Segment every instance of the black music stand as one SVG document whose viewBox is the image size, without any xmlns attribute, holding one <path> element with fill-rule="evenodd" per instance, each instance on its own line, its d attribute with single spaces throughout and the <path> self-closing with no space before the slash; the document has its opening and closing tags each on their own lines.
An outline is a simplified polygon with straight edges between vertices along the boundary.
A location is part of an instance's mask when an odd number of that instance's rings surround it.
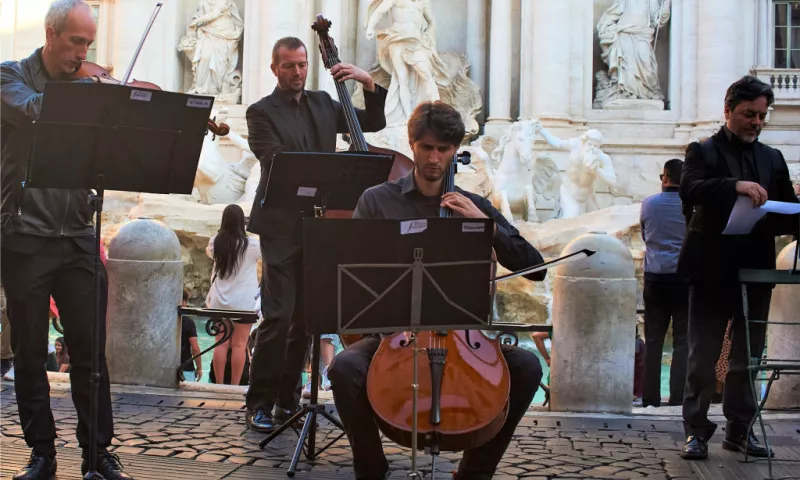
<svg viewBox="0 0 800 480">
<path fill-rule="evenodd" d="M 23 188 L 86 189 L 95 217 L 95 299 L 91 348 L 92 362 L 90 381 L 90 433 L 89 470 L 84 479 L 102 479 L 97 472 L 97 411 L 99 380 L 100 277 L 99 273 L 101 220 L 104 190 L 158 193 L 191 193 L 205 133 L 214 98 L 143 89 L 120 85 L 59 82 L 48 82 L 45 87 L 40 117 L 33 123 L 34 133 L 31 155 L 26 167 Z"/>
<path fill-rule="evenodd" d="M 428 218 L 411 220 L 363 219 L 343 222 L 332 219 L 306 220 L 304 245 L 305 267 L 306 317 L 308 330 L 317 333 L 390 333 L 402 331 L 439 330 L 481 330 L 487 328 L 492 315 L 493 293 L 489 288 L 493 269 L 492 250 L 495 223 L 490 219 Z M 417 435 L 415 430 L 411 435 L 412 449 L 412 473 L 422 478 L 416 470 Z M 435 472 L 435 458 L 439 448 L 432 445 L 431 452 L 434 456 L 431 468 Z M 413 348 L 416 362 L 416 335 L 408 347 Z M 335 309 L 338 313 L 336 320 L 330 313 Z M 415 367 L 413 385 L 417 383 Z"/>
<path fill-rule="evenodd" d="M 324 216 L 327 209 L 336 210 L 353 210 L 364 190 L 384 182 L 389 176 L 393 163 L 393 155 L 367 153 L 287 152 L 280 152 L 274 155 L 268 174 L 265 196 L 262 202 L 262 208 L 290 209 L 319 217 Z"/>
<path fill-rule="evenodd" d="M 266 189 L 262 207 L 298 212 L 312 222 L 321 220 L 328 210 L 354 210 L 361 195 L 366 189 L 384 182 L 389 176 L 393 163 L 393 156 L 385 154 L 301 152 L 281 152 L 274 155 L 268 175 Z M 318 394 L 320 333 L 334 333 L 308 330 L 312 337 L 312 363 L 311 397 L 308 403 L 303 404 L 299 411 L 260 442 L 259 446 L 263 449 L 270 442 L 305 416 L 303 424 L 287 475 L 293 477 L 305 442 L 307 458 L 312 459 L 344 435 L 344 426 L 326 411 L 323 405 L 318 405 Z M 318 451 L 315 450 L 317 415 L 321 415 L 342 430 L 342 434 Z M 349 223 L 344 219 L 328 219 L 340 223 Z M 306 297 L 306 307 L 315 302 Z"/>
</svg>

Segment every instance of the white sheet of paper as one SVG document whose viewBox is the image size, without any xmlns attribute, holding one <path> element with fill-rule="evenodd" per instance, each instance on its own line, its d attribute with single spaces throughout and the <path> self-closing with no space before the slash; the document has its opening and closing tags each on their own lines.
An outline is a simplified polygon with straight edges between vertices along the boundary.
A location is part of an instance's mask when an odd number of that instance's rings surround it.
<svg viewBox="0 0 800 480">
<path fill-rule="evenodd" d="M 768 213 L 789 214 L 795 214 L 800 213 L 800 204 L 774 201 L 767 201 L 762 207 L 754 208 L 751 199 L 746 196 L 739 196 L 730 215 L 728 223 L 723 233 L 726 235 L 740 235 L 749 234 L 755 225 L 762 217 Z"/>
</svg>

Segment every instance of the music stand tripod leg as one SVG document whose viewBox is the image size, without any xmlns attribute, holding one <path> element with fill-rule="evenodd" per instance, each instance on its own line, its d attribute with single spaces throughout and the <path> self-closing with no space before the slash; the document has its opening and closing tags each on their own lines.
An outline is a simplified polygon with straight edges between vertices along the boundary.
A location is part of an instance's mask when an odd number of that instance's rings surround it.
<svg viewBox="0 0 800 480">
<path fill-rule="evenodd" d="M 97 444 L 98 416 L 98 398 L 99 384 L 101 379 L 99 364 L 100 309 L 100 293 L 101 285 L 99 272 L 101 259 L 100 249 L 101 241 L 101 221 L 104 193 L 102 189 L 97 189 L 96 195 L 90 195 L 89 201 L 95 213 L 95 254 L 94 277 L 94 309 L 91 344 L 90 401 L 90 420 L 88 469 L 83 480 L 102 480 L 103 478 L 96 470 L 98 457 Z"/>
<path fill-rule="evenodd" d="M 321 414 L 330 420 L 339 428 L 344 429 L 340 421 L 336 421 L 323 410 L 323 406 L 318 405 L 319 371 L 320 335 L 313 335 L 312 351 L 311 396 L 309 403 L 303 405 L 295 415 L 258 444 L 262 449 L 269 443 L 305 415 L 305 420 L 298 439 L 287 473 L 288 477 L 294 477 L 299 458 L 303 450 L 303 445 L 307 444 L 306 457 L 312 461 L 316 455 L 316 445 L 317 415 Z"/>
</svg>

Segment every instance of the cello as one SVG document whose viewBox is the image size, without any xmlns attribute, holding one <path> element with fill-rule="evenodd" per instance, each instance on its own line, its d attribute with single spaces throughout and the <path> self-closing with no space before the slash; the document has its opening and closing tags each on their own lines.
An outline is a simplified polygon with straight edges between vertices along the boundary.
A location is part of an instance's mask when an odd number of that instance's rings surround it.
<svg viewBox="0 0 800 480">
<path fill-rule="evenodd" d="M 498 340 L 492 339 L 477 330 L 454 330 L 447 332 L 434 331 L 402 332 L 384 337 L 372 359 L 367 376 L 367 394 L 381 431 L 395 443 L 412 449 L 412 471 L 415 462 L 416 449 L 429 448 L 434 460 L 440 450 L 453 451 L 472 449 L 490 441 L 503 426 L 507 418 L 510 387 L 510 374 Z M 454 191 L 457 162 L 468 163 L 468 154 L 462 154 L 453 159 L 444 178 L 443 193 Z M 427 354 L 429 368 L 423 363 L 416 369 L 416 345 Z M 448 208 L 441 208 L 440 217 L 449 217 L 453 214 Z M 398 381 L 414 377 L 414 382 Z"/>
<path fill-rule="evenodd" d="M 413 160 L 401 153 L 393 150 L 375 146 L 370 144 L 366 141 L 348 91 L 343 82 L 335 81 L 337 94 L 342 107 L 350 135 L 350 152 L 371 152 L 393 156 L 394 161 L 387 181 L 392 181 L 404 177 L 415 169 Z M 338 55 L 338 48 L 329 33 L 331 22 L 321 15 L 317 15 L 317 20 L 311 27 L 319 36 L 319 47 L 325 68 L 329 70 L 340 62 Z M 339 210 L 327 210 L 325 216 L 329 218 L 352 218 L 353 211 Z M 363 338 L 362 334 L 340 334 L 340 339 L 345 347 Z"/>
</svg>

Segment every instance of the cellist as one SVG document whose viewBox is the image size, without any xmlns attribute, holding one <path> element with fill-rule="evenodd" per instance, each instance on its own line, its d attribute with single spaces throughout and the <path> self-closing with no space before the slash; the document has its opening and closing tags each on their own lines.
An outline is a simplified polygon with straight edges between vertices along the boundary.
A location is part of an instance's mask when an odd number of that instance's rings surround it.
<svg viewBox="0 0 800 480">
<path fill-rule="evenodd" d="M 95 242 L 91 207 L 87 202 L 89 190 L 43 189 L 22 189 L 21 184 L 33 137 L 31 124 L 40 117 L 45 83 L 49 81 L 68 80 L 86 59 L 88 49 L 95 39 L 97 26 L 90 6 L 84 0 L 57 0 L 51 4 L 45 18 L 45 45 L 20 61 L 5 61 L 0 67 L 0 95 L 2 99 L 2 282 L 6 293 L 14 354 L 15 392 L 25 441 L 32 451 L 28 464 L 12 477 L 16 480 L 50 479 L 56 472 L 55 446 L 56 428 L 50 406 L 46 370 L 49 300 L 52 294 L 59 309 L 71 360 L 71 387 L 77 412 L 77 437 L 79 445 L 84 451 L 82 474 L 89 470 L 91 341 L 94 318 L 94 286 Z M 106 450 L 113 438 L 113 420 L 108 377 L 105 360 L 105 322 L 100 322 L 99 352 L 100 378 L 98 390 L 97 472 L 109 480 L 132 479 L 123 470 L 118 458 Z M 105 268 L 100 264 L 101 296 L 100 300 L 101 318 L 105 318 L 107 278 Z M 100 82 L 97 77 L 78 80 L 85 83 Z"/>
<path fill-rule="evenodd" d="M 495 223 L 494 249 L 500 264 L 513 271 L 543 263 L 543 257 L 486 199 L 458 188 L 453 192 L 442 195 L 443 178 L 465 134 L 465 127 L 460 115 L 454 108 L 440 101 L 419 103 L 408 121 L 408 136 L 416 167 L 407 177 L 373 187 L 364 192 L 357 205 L 354 218 L 392 219 L 438 217 L 441 206 L 449 208 L 455 217 L 474 218 L 491 218 Z M 381 341 L 376 336 L 368 336 L 348 347 L 335 357 L 328 371 L 336 406 L 353 450 L 353 464 L 357 480 L 383 480 L 389 476 L 388 464 L 383 452 L 381 438 L 367 394 L 366 381 L 370 363 Z M 520 348 L 503 345 L 502 351 L 508 366 L 511 381 L 508 416 L 500 432 L 489 442 L 473 450 L 465 451 L 455 478 L 459 480 L 490 480 L 512 437 L 517 425 L 530 405 L 542 376 L 542 368 L 535 354 Z M 545 277 L 546 271 L 526 275 L 529 280 L 542 281 Z"/>
</svg>

